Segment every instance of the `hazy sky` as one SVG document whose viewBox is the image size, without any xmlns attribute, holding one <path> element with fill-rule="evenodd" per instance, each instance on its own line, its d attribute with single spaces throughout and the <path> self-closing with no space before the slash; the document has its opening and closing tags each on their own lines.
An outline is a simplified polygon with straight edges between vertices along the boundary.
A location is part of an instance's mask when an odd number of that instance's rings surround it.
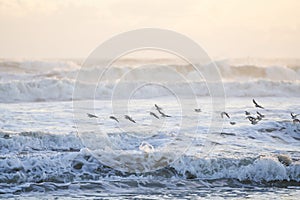
<svg viewBox="0 0 300 200">
<path fill-rule="evenodd" d="M 220 58 L 245 57 L 293 57 L 300 58 L 300 0 L 172 0 L 168 1 L 158 0 L 111 0 L 105 1 L 77 0 L 30 0 L 26 1 L 18 0 L 0 0 L 0 58 L 16 57 L 27 58 L 62 58 L 79 57 L 84 58 L 103 41 L 116 34 L 134 29 L 148 27 L 164 28 L 174 30 L 190 37 L 207 50 L 209 56 Z"/>
</svg>

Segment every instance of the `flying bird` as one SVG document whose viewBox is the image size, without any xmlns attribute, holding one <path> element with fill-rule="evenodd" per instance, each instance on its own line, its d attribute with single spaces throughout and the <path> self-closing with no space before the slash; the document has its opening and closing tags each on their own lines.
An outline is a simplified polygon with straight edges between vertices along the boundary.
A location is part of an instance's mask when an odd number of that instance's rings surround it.
<svg viewBox="0 0 300 200">
<path fill-rule="evenodd" d="M 252 125 L 255 125 L 259 122 L 256 120 L 252 121 L 251 122 Z"/>
<path fill-rule="evenodd" d="M 221 112 L 221 117 L 224 118 L 224 114 L 227 118 L 230 118 L 229 114 L 226 112 Z"/>
<path fill-rule="evenodd" d="M 252 124 L 254 125 L 258 123 L 259 120 L 258 119 L 251 116 L 250 116 L 248 117 L 247 117 L 251 123 Z"/>
<path fill-rule="evenodd" d="M 128 115 L 124 115 L 125 119 L 127 119 L 132 122 L 135 123 L 137 122 L 134 120 L 129 116 Z"/>
<path fill-rule="evenodd" d="M 157 111 L 160 113 L 162 117 L 171 117 L 171 116 L 164 113 L 160 110 Z"/>
<path fill-rule="evenodd" d="M 293 121 L 294 125 L 296 123 L 300 123 L 300 120 L 298 119 L 294 119 Z"/>
<path fill-rule="evenodd" d="M 201 112 L 201 109 L 199 108 L 194 109 L 195 112 Z"/>
<path fill-rule="evenodd" d="M 264 118 L 266 116 L 257 111 L 256 113 L 257 113 L 259 117 Z"/>
<path fill-rule="evenodd" d="M 254 98 L 253 100 L 253 104 L 254 102 L 255 107 L 259 108 L 264 109 L 264 107 L 258 104 L 255 100 Z"/>
<path fill-rule="evenodd" d="M 292 112 L 290 114 L 292 118 L 292 119 L 296 119 L 299 114 L 296 114 Z"/>
<path fill-rule="evenodd" d="M 116 117 L 112 116 L 109 117 L 109 118 L 114 120 L 119 123 L 119 121 Z"/>
<path fill-rule="evenodd" d="M 237 123 L 232 121 L 230 123 L 231 125 L 235 125 Z"/>
<path fill-rule="evenodd" d="M 257 119 L 251 116 L 249 116 L 245 118 L 249 120 L 249 121 L 253 121 Z"/>
<path fill-rule="evenodd" d="M 155 104 L 155 107 L 158 111 L 163 109 L 160 107 L 156 104 Z"/>
<path fill-rule="evenodd" d="M 249 116 L 247 117 L 246 117 L 251 123 L 253 125 L 257 124 L 258 122 L 257 118 L 251 117 L 253 116 Z"/>
<path fill-rule="evenodd" d="M 150 115 L 154 116 L 155 118 L 159 119 L 159 118 L 155 113 L 151 112 L 150 111 Z"/>
<path fill-rule="evenodd" d="M 262 120 L 262 117 L 259 115 L 257 115 L 256 120 L 258 121 Z"/>
<path fill-rule="evenodd" d="M 99 117 L 93 114 L 87 113 L 87 116 L 90 118 L 97 118 Z"/>
<path fill-rule="evenodd" d="M 247 115 L 247 116 L 251 114 L 250 112 L 246 111 L 245 110 L 245 115 Z"/>
</svg>

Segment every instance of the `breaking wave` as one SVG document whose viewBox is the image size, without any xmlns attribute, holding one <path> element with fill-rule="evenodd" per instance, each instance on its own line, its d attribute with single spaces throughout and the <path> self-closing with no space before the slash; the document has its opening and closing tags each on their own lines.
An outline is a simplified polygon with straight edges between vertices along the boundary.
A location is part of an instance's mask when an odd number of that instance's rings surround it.
<svg viewBox="0 0 300 200">
<path fill-rule="evenodd" d="M 77 74 L 80 69 L 80 63 L 73 61 L 16 61 L 2 60 L 0 63 L 0 92 L 1 90 L 0 102 L 68 101 L 72 99 Z M 227 96 L 237 97 L 268 96 L 300 97 L 300 66 L 269 66 L 243 65 L 231 65 L 225 62 L 217 63 L 225 90 Z M 167 87 L 175 88 L 176 93 L 187 95 L 186 92 L 191 85 L 195 92 L 195 95 L 202 96 L 209 96 L 209 92 L 205 80 L 195 72 L 192 66 L 186 65 L 174 64 L 168 65 L 173 69 L 187 78 L 188 82 L 177 80 L 171 82 L 170 71 L 163 67 L 151 66 L 145 70 L 132 70 L 136 65 L 129 65 L 125 63 L 121 66 L 112 66 L 105 77 L 98 85 L 94 96 L 98 99 L 102 99 L 109 98 L 113 91 L 116 84 L 125 84 L 129 89 L 151 82 L 159 83 L 163 84 Z M 139 92 L 136 97 L 139 98 L 144 98 L 164 96 L 168 94 L 164 89 L 153 85 Z M 94 78 L 98 76 L 99 68 L 91 67 L 84 69 L 85 76 Z M 78 83 L 79 87 L 86 91 L 90 90 L 95 91 L 95 84 L 87 82 Z M 85 99 L 89 96 L 83 93 L 78 99 Z M 119 83 L 120 79 L 125 73 L 129 74 Z M 125 94 L 129 91 L 123 91 Z M 122 97 L 122 93 L 118 96 Z"/>
<path fill-rule="evenodd" d="M 36 183 L 44 182 L 65 183 L 76 181 L 93 180 L 97 180 L 101 177 L 119 177 L 142 176 L 171 178 L 196 179 L 205 180 L 234 179 L 242 182 L 245 181 L 256 182 L 293 181 L 299 184 L 300 180 L 300 164 L 299 160 L 293 160 L 287 156 L 276 154 L 266 156 L 264 155 L 259 155 L 255 157 L 221 157 L 205 158 L 189 155 L 183 155 L 180 159 L 157 171 L 138 174 L 118 171 L 105 165 L 95 158 L 91 152 L 85 148 L 75 133 L 71 133 L 66 135 L 62 135 L 39 132 L 23 132 L 19 133 L 5 132 L 0 132 L 0 153 L 0 177 L 1 183 L 11 184 Z M 128 154 L 130 161 L 137 159 L 134 153 Z"/>
</svg>

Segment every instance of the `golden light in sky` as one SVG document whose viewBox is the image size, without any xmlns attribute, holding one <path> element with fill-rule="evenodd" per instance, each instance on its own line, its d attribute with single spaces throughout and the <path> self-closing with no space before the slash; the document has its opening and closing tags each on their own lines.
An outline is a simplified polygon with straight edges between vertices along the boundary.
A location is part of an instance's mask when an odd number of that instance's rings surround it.
<svg viewBox="0 0 300 200">
<path fill-rule="evenodd" d="M 151 27 L 168 29 L 176 31 L 188 36 L 204 47 L 212 57 L 287 57 L 300 58 L 300 1 L 294 0 L 213 0 L 163 1 L 146 1 L 132 0 L 124 1 L 120 0 L 106 1 L 68 1 L 8 0 L 0 0 L 0 25 L 1 29 L 0 44 L 0 57 L 40 57 L 63 58 L 86 57 L 98 44 L 116 34 L 138 28 Z"/>
</svg>

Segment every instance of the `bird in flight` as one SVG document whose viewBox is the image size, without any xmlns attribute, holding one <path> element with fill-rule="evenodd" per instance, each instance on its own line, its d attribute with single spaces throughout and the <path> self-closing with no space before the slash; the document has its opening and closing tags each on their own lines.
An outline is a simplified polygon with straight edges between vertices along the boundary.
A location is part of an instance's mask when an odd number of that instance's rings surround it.
<svg viewBox="0 0 300 200">
<path fill-rule="evenodd" d="M 157 110 L 158 111 L 163 109 L 160 107 L 156 104 L 155 105 L 155 107 Z"/>
<path fill-rule="evenodd" d="M 119 123 L 119 121 L 116 117 L 112 116 L 109 117 L 109 118 L 114 120 Z"/>
<path fill-rule="evenodd" d="M 258 104 L 255 100 L 254 98 L 253 100 L 253 104 L 254 102 L 255 107 L 259 108 L 264 109 L 264 107 Z"/>
<path fill-rule="evenodd" d="M 247 116 L 249 117 L 246 117 L 251 123 L 253 125 L 257 124 L 259 120 L 258 119 L 251 116 Z"/>
<path fill-rule="evenodd" d="M 137 122 L 134 120 L 129 116 L 128 115 L 124 115 L 125 119 L 127 119 L 132 122 L 135 123 Z"/>
<path fill-rule="evenodd" d="M 260 118 L 264 118 L 266 116 L 257 111 L 256 113 L 257 113 Z"/>
<path fill-rule="evenodd" d="M 97 118 L 99 117 L 93 114 L 87 113 L 87 116 L 90 118 Z"/>
<path fill-rule="evenodd" d="M 162 117 L 171 117 L 171 116 L 164 113 L 160 110 L 157 111 L 160 113 Z"/>
<path fill-rule="evenodd" d="M 229 114 L 226 112 L 221 112 L 221 117 L 224 118 L 224 114 L 227 118 L 230 118 Z"/>
<path fill-rule="evenodd" d="M 294 125 L 296 123 L 300 123 L 300 120 L 296 118 L 296 119 L 293 120 Z"/>
<path fill-rule="evenodd" d="M 292 119 L 296 119 L 299 114 L 296 114 L 292 112 L 290 114 L 292 118 Z"/>
<path fill-rule="evenodd" d="M 151 112 L 150 111 L 150 115 L 154 116 L 155 118 L 159 119 L 159 118 L 155 113 Z"/>
</svg>

